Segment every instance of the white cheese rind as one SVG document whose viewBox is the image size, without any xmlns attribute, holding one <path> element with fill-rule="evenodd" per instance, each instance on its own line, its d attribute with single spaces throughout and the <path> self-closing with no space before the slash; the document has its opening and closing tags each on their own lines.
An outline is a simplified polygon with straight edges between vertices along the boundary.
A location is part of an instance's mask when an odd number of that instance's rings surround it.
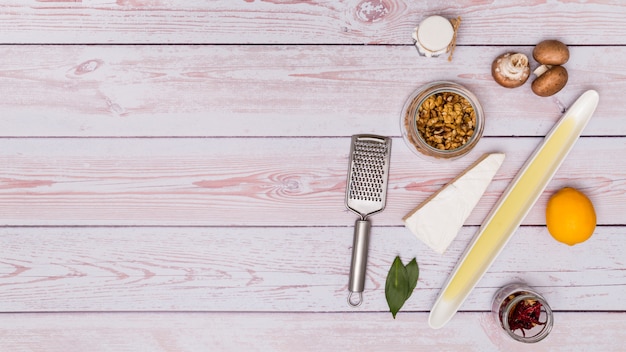
<svg viewBox="0 0 626 352">
<path fill-rule="evenodd" d="M 503 162 L 505 157 L 504 153 L 493 153 L 485 156 L 475 164 L 469 168 L 411 212 L 403 219 L 406 227 L 418 238 L 438 253 L 443 254 L 457 234 L 482 196 Z"/>
</svg>

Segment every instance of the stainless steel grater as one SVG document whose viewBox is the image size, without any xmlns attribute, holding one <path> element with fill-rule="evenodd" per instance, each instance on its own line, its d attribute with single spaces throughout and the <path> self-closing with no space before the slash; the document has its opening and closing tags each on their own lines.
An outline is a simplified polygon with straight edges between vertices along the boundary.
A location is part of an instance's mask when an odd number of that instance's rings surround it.
<svg viewBox="0 0 626 352">
<path fill-rule="evenodd" d="M 382 211 L 385 207 L 391 147 L 391 138 L 366 134 L 352 136 L 349 167 L 346 190 L 346 207 L 360 216 L 355 224 L 351 265 L 350 270 L 348 303 L 355 308 L 362 303 L 362 293 L 364 288 L 369 240 L 369 236 L 371 225 L 367 217 L 372 214 Z M 358 300 L 354 300 L 354 294 L 358 294 Z"/>
</svg>

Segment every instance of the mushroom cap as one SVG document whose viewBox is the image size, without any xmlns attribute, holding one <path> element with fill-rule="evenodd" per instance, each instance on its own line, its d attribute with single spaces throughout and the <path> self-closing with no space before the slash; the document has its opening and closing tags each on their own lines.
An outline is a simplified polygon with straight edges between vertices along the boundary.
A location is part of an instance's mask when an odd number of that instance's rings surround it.
<svg viewBox="0 0 626 352">
<path fill-rule="evenodd" d="M 536 45 L 533 51 L 533 58 L 538 62 L 545 65 L 563 65 L 568 61 L 569 57 L 569 51 L 567 46 L 563 43 L 557 40 L 545 40 Z"/>
<path fill-rule="evenodd" d="M 508 88 L 515 88 L 524 84 L 527 80 L 530 74 L 530 67 L 527 56 L 525 54 L 508 52 L 499 56 L 492 62 L 491 72 L 495 81 L 502 86 Z"/>
<path fill-rule="evenodd" d="M 567 71 L 564 67 L 560 66 L 552 66 L 552 67 L 535 79 L 532 83 L 531 88 L 534 93 L 539 96 L 546 97 L 556 94 L 559 91 L 565 86 L 568 80 L 568 75 Z"/>
</svg>

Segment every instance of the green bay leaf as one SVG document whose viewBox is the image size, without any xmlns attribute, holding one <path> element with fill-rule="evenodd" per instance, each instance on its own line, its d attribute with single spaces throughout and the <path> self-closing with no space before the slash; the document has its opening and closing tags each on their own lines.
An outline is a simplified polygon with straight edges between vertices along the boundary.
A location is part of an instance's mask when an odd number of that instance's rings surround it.
<svg viewBox="0 0 626 352">
<path fill-rule="evenodd" d="M 407 299 L 407 293 L 409 289 L 409 285 L 407 269 L 403 264 L 399 256 L 397 256 L 392 264 L 392 265 L 387 276 L 385 288 L 385 294 L 388 305 L 394 319 L 396 315 Z"/>
<path fill-rule="evenodd" d="M 419 268 L 415 257 L 406 265 L 408 284 L 408 290 L 406 300 L 410 297 L 414 290 L 417 284 L 419 277 Z"/>
</svg>

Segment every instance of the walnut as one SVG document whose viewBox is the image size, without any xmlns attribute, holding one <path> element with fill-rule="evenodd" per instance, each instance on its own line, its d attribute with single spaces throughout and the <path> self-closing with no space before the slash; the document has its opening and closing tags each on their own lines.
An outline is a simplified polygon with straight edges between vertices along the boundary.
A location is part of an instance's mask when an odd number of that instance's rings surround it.
<svg viewBox="0 0 626 352">
<path fill-rule="evenodd" d="M 418 131 L 426 143 L 437 149 L 444 150 L 453 150 L 458 148 L 467 143 L 473 134 L 476 126 L 476 115 L 473 107 L 466 98 L 458 94 L 451 92 L 444 92 L 431 95 L 420 105 L 416 119 L 416 123 Z"/>
</svg>

